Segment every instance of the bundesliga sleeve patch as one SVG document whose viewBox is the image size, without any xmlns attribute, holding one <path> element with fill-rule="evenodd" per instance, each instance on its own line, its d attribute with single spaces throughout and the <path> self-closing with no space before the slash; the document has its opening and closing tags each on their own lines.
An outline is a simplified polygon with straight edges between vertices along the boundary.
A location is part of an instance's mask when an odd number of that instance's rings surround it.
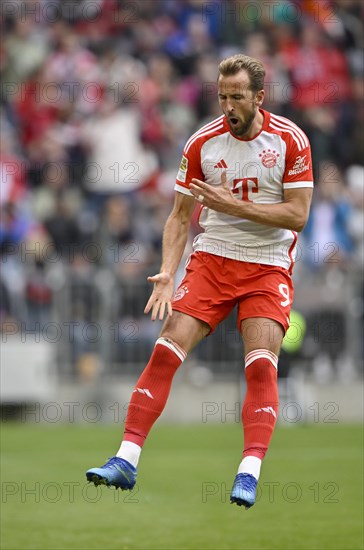
<svg viewBox="0 0 364 550">
<path fill-rule="evenodd" d="M 188 165 L 188 159 L 184 156 L 182 156 L 182 158 L 177 176 L 177 179 L 180 181 L 185 182 L 186 180 L 187 171 Z"/>
</svg>

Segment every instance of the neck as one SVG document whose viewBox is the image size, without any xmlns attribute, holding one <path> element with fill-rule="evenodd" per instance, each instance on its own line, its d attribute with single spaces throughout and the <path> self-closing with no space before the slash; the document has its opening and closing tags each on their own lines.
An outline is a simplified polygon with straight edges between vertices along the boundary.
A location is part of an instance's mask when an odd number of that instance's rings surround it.
<svg viewBox="0 0 364 550">
<path fill-rule="evenodd" d="M 255 136 L 261 131 L 264 121 L 264 116 L 262 112 L 258 109 L 256 115 L 252 124 L 250 128 L 244 137 L 248 139 L 252 139 Z"/>
</svg>

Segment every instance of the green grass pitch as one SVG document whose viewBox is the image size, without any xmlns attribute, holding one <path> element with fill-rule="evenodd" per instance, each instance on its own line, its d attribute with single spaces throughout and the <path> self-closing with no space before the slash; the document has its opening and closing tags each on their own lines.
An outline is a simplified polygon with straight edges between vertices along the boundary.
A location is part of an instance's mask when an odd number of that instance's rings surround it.
<svg viewBox="0 0 364 550">
<path fill-rule="evenodd" d="M 102 464 L 105 459 L 114 454 L 122 429 L 114 425 L 45 425 L 6 423 L 1 426 L 2 461 L 1 466 L 1 549 L 8 549 L 316 549 L 363 549 L 363 488 L 362 465 L 363 436 L 362 425 L 320 424 L 292 428 L 278 427 L 262 470 L 259 500 L 253 508 L 247 511 L 229 503 L 229 493 L 240 457 L 242 430 L 238 424 L 179 426 L 156 425 L 143 452 L 137 488 L 131 493 L 88 485 L 85 481 L 85 469 Z"/>
</svg>

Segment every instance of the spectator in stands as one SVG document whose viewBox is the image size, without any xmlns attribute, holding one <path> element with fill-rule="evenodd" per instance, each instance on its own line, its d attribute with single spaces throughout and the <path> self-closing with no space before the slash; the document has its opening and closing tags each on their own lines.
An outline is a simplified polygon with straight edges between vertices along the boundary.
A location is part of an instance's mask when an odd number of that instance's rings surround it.
<svg viewBox="0 0 364 550">
<path fill-rule="evenodd" d="M 306 242 L 304 249 L 306 261 L 313 270 L 322 269 L 339 268 L 344 269 L 349 268 L 355 252 L 354 242 L 349 232 L 349 223 L 352 212 L 352 207 L 342 174 L 337 165 L 331 162 L 323 162 L 320 167 L 315 199 L 312 205 L 309 219 L 304 231 Z"/>
<path fill-rule="evenodd" d="M 90 290 L 87 281 L 101 267 L 112 271 L 121 285 L 140 279 L 156 264 L 165 212 L 169 211 L 173 197 L 172 181 L 184 141 L 193 131 L 217 116 L 215 67 L 221 58 L 241 50 L 263 60 L 268 72 L 267 100 L 273 111 L 293 119 L 305 130 L 312 144 L 314 165 L 319 183 L 312 216 L 306 230 L 306 268 L 321 273 L 334 266 L 344 269 L 347 259 L 351 269 L 358 269 L 362 252 L 359 172 L 362 168 L 364 110 L 363 105 L 363 3 L 359 0 L 337 0 L 323 4 L 314 0 L 285 0 L 274 6 L 237 0 L 222 3 L 217 0 L 160 0 L 136 3 L 107 0 L 86 3 L 51 1 L 46 10 L 53 22 L 22 9 L 28 3 L 16 0 L 14 12 L 6 14 L 2 22 L 4 39 L 0 57 L 0 71 L 4 83 L 0 116 L 3 135 L 0 152 L 2 217 L 0 231 L 4 295 L 13 315 L 19 319 L 27 320 L 27 280 L 38 280 L 40 271 L 48 283 L 49 265 L 36 269 L 21 261 L 14 249 L 26 241 L 31 227 L 37 228 L 39 243 L 53 241 L 57 251 L 64 251 L 69 240 L 81 249 L 70 265 L 64 265 L 65 256 L 51 267 L 58 276 L 69 269 L 71 281 Z M 82 254 L 82 246 L 92 240 L 104 250 L 118 242 L 124 253 L 133 253 L 130 243 L 137 242 L 139 263 L 110 261 L 104 254 L 97 263 L 87 262 Z M 293 13 L 303 15 L 294 21 L 286 16 Z M 197 232 L 197 219 L 195 215 L 192 232 Z M 125 216 L 122 221 L 114 222 L 118 215 Z M 333 242 L 336 248 L 322 248 Z"/>
<path fill-rule="evenodd" d="M 92 207 L 98 209 L 109 196 L 132 192 L 146 184 L 148 180 L 157 169 L 157 160 L 154 153 L 144 148 L 140 140 L 140 118 L 136 109 L 126 107 L 115 102 L 112 97 L 106 96 L 98 113 L 88 118 L 83 125 L 83 139 L 90 152 L 85 181 L 85 186 L 90 195 Z"/>
</svg>

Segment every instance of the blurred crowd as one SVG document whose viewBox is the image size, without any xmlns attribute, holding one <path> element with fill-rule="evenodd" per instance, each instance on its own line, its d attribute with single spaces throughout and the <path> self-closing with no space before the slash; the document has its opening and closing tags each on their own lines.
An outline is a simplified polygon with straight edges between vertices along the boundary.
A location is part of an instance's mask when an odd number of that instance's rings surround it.
<svg viewBox="0 0 364 550">
<path fill-rule="evenodd" d="M 361 0 L 224 0 L 91 0 L 6 0 L 1 3 L 2 43 L 0 53 L 2 85 L 1 100 L 1 211 L 0 234 L 1 274 L 0 284 L 1 322 L 26 323 L 27 327 L 52 319 L 55 295 L 67 283 L 73 319 L 92 320 L 90 281 L 112 279 L 123 287 L 144 284 L 145 277 L 159 267 L 163 226 L 173 201 L 175 177 L 185 141 L 199 126 L 220 115 L 216 94 L 217 65 L 223 57 L 239 52 L 261 59 L 267 68 L 265 109 L 292 119 L 304 129 L 311 141 L 317 185 L 310 220 L 301 239 L 302 251 L 298 273 L 360 272 L 363 264 L 363 155 L 363 4 Z M 141 316 L 148 287 L 139 296 L 137 313 L 122 300 L 115 307 L 115 319 Z M 191 238 L 199 231 L 196 220 L 191 227 Z"/>
</svg>

